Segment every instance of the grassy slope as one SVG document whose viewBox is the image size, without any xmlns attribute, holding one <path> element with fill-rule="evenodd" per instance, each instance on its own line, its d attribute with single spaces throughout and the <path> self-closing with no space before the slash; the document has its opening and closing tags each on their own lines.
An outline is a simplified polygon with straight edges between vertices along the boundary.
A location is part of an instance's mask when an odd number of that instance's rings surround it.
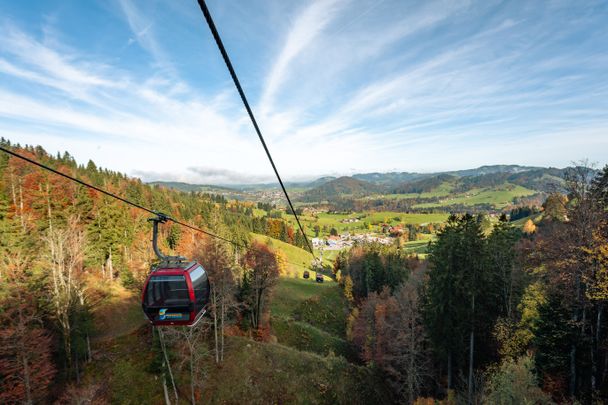
<svg viewBox="0 0 608 405">
<path fill-rule="evenodd" d="M 162 388 L 160 380 L 154 366 L 156 354 L 152 346 L 151 327 L 144 326 L 129 334 L 94 344 L 94 361 L 86 367 L 82 385 L 98 387 L 103 395 L 102 403 L 106 402 L 120 404 L 160 404 L 164 403 Z"/>
<path fill-rule="evenodd" d="M 437 203 L 428 203 L 415 205 L 414 208 L 428 208 L 453 205 L 457 204 L 470 205 L 483 204 L 485 203 L 490 204 L 497 208 L 503 207 L 511 203 L 514 198 L 533 195 L 537 192 L 518 185 L 509 185 L 507 184 L 496 188 L 473 189 L 465 193 L 454 196 Z"/>
<path fill-rule="evenodd" d="M 304 270 L 310 268 L 312 260 L 312 255 L 305 250 L 273 238 L 261 234 L 251 233 L 252 238 L 262 243 L 269 244 L 273 249 L 282 251 L 286 255 L 288 263 L 287 264 L 287 277 L 301 278 Z M 324 260 L 324 264 L 331 265 L 330 260 Z M 324 276 L 325 281 L 331 281 L 329 277 Z"/>
<path fill-rule="evenodd" d="M 324 276 L 324 283 L 317 283 L 312 279 L 302 279 L 303 269 L 294 266 L 293 272 L 280 278 L 278 285 L 274 289 L 271 305 L 271 325 L 279 343 L 301 350 L 326 355 L 331 353 L 355 360 L 355 354 L 351 346 L 346 340 L 346 318 L 348 314 L 348 306 L 338 285 L 330 278 Z M 302 249 L 271 239 L 274 248 L 284 248 L 289 261 L 311 256 Z M 267 237 L 256 235 L 262 241 L 268 241 Z"/>
<path fill-rule="evenodd" d="M 454 187 L 454 183 L 446 181 L 431 191 L 427 192 L 420 193 L 392 194 L 384 195 L 383 198 L 392 199 L 403 199 L 424 198 L 428 198 L 448 196 L 453 191 Z M 370 198 L 375 198 L 373 197 L 367 197 Z"/>
<path fill-rule="evenodd" d="M 430 239 L 425 240 L 409 241 L 405 243 L 403 248 L 407 253 L 426 254 L 428 250 L 428 246 Z"/>
<path fill-rule="evenodd" d="M 97 283 L 99 289 L 103 291 L 103 299 L 96 304 L 93 309 L 93 315 L 97 333 L 94 340 L 105 340 L 130 333 L 148 322 L 142 312 L 139 293 L 131 290 L 128 290 L 116 283 L 100 283 L 97 279 Z"/>
<path fill-rule="evenodd" d="M 348 311 L 346 302 L 337 284 L 331 279 L 318 283 L 300 278 L 302 269 L 294 265 L 294 277 L 282 277 L 275 289 L 271 303 L 271 325 L 279 343 L 261 343 L 239 337 L 228 337 L 224 363 L 216 367 L 210 357 L 207 366 L 208 375 L 201 399 L 202 403 L 234 404 L 303 403 L 307 404 L 366 403 L 390 402 L 389 394 L 383 382 L 372 369 L 351 363 L 346 359 L 355 360 L 356 354 L 345 338 L 346 319 Z M 163 404 L 162 387 L 159 377 L 158 359 L 149 327 L 141 325 L 139 302 L 135 294 L 118 287 L 111 287 L 109 296 L 96 317 L 96 322 L 102 327 L 101 336 L 94 344 L 95 361 L 87 367 L 84 379 L 85 384 L 101 387 L 100 394 L 110 403 L 133 404 L 146 403 Z M 272 239 L 273 248 L 284 250 L 289 260 L 299 260 L 310 256 L 306 251 Z M 187 403 L 188 377 L 175 369 L 178 387 L 181 393 L 180 403 Z M 263 241 L 268 240 L 264 235 L 253 235 Z M 124 319 L 117 315 L 127 313 Z"/>
<path fill-rule="evenodd" d="M 227 337 L 225 359 L 221 365 L 215 365 L 210 356 L 206 365 L 207 375 L 200 403 L 224 404 L 266 404 L 285 403 L 308 404 L 334 404 L 390 402 L 388 392 L 379 377 L 371 369 L 351 364 L 344 358 L 331 355 L 325 356 L 298 350 L 279 344 L 257 342 L 241 337 Z M 118 404 L 160 404 L 164 403 L 156 353 L 151 346 L 152 339 L 149 327 L 142 327 L 135 332 L 115 339 L 97 347 L 95 361 L 87 367 L 83 382 L 84 386 L 93 386 L 99 389 L 97 399 Z M 187 398 L 189 388 L 187 374 L 178 370 L 177 363 L 173 365 L 180 397 L 180 404 L 187 404 Z"/>
<path fill-rule="evenodd" d="M 364 199 L 407 199 L 426 198 L 443 197 L 442 201 L 431 203 L 423 203 L 414 205 L 414 208 L 428 208 L 441 207 L 458 204 L 468 205 L 485 204 L 490 204 L 497 208 L 501 208 L 512 202 L 513 198 L 517 197 L 530 196 L 538 192 L 519 185 L 515 185 L 507 183 L 494 187 L 472 189 L 464 193 L 454 193 L 454 182 L 444 182 L 438 187 L 429 192 L 419 193 L 397 194 L 375 195 L 364 197 Z"/>
<path fill-rule="evenodd" d="M 228 338 L 228 351 L 225 363 L 222 367 L 212 371 L 203 398 L 203 403 L 242 404 L 356 404 L 389 403 L 390 399 L 383 387 L 383 382 L 370 369 L 353 365 L 341 358 L 332 356 L 324 357 L 315 354 L 303 352 L 277 344 L 260 343 L 241 338 Z"/>
</svg>

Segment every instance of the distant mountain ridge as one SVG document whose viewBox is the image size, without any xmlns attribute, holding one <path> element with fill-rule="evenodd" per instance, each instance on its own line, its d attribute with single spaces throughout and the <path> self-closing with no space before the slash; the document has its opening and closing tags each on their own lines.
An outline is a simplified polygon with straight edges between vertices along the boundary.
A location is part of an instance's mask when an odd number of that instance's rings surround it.
<svg viewBox="0 0 608 405">
<path fill-rule="evenodd" d="M 196 184 L 192 184 L 183 182 L 161 181 L 153 181 L 146 183 L 152 186 L 158 186 L 176 190 L 184 191 L 188 192 L 193 191 L 204 191 L 213 192 L 214 190 L 219 191 L 235 191 L 232 188 L 223 186 L 216 185 Z"/>
<path fill-rule="evenodd" d="M 356 174 L 350 177 L 341 177 L 305 191 L 297 198 L 303 202 L 318 202 L 334 200 L 339 197 L 359 198 L 375 194 L 415 194 L 432 193 L 436 196 L 443 195 L 450 195 L 482 189 L 502 189 L 520 186 L 527 190 L 528 194 L 532 192 L 545 193 L 560 190 L 563 183 L 563 178 L 567 169 L 546 168 L 529 166 L 509 165 L 494 165 L 464 170 L 436 173 L 414 173 L 404 172 Z"/>
<path fill-rule="evenodd" d="M 530 166 L 510 165 L 487 165 L 476 168 L 462 170 L 426 173 L 409 172 L 369 173 L 355 174 L 351 177 L 361 180 L 371 182 L 377 184 L 392 184 L 394 185 L 442 175 L 450 175 L 458 177 L 467 177 L 500 173 L 510 173 L 512 174 L 541 169 L 552 169 L 548 168 Z"/>
<path fill-rule="evenodd" d="M 405 192 L 413 187 L 428 189 L 429 185 L 423 181 L 428 179 L 430 183 L 436 183 L 438 177 L 450 176 L 462 179 L 464 183 L 471 185 L 476 183 L 483 184 L 496 184 L 497 180 L 507 181 L 540 190 L 547 190 L 548 183 L 555 182 L 562 178 L 566 169 L 548 168 L 531 166 L 509 165 L 486 165 L 477 168 L 461 170 L 429 173 L 405 172 L 392 172 L 382 173 L 378 172 L 362 173 L 339 177 L 331 176 L 323 176 L 311 181 L 284 182 L 287 188 L 299 188 L 311 190 L 320 187 L 332 195 L 341 190 L 346 194 L 355 195 L 363 195 L 378 192 L 396 193 Z M 180 182 L 162 181 L 156 181 L 147 183 L 184 191 L 202 191 L 206 192 L 221 191 L 235 191 L 279 189 L 278 183 L 247 184 L 230 185 L 192 184 Z M 417 182 L 417 186 L 405 186 L 414 182 Z M 359 182 L 351 182 L 345 179 L 351 179 Z"/>
</svg>

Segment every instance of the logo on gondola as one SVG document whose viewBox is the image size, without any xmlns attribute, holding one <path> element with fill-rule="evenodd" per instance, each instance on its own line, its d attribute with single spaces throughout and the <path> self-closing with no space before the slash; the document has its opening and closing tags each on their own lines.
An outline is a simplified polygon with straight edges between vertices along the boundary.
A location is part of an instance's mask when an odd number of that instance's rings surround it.
<svg viewBox="0 0 608 405">
<path fill-rule="evenodd" d="M 167 308 L 165 308 L 159 310 L 159 320 L 179 319 L 183 318 L 181 313 L 167 313 Z"/>
</svg>

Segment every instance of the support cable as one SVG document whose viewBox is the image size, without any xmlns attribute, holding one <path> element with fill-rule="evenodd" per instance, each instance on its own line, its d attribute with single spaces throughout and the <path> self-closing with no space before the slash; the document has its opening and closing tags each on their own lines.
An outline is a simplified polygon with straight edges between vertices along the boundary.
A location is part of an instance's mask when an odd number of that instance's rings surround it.
<svg viewBox="0 0 608 405">
<path fill-rule="evenodd" d="M 208 8 L 204 0 L 198 0 L 199 5 L 213 36 L 238 92 L 256 132 L 269 160 L 291 210 L 296 220 L 300 230 L 306 242 L 307 247 L 315 260 L 316 260 L 313 249 L 305 232 L 281 178 L 262 134 L 235 71 Z"/>
<path fill-rule="evenodd" d="M 176 224 L 204 234 L 208 236 L 231 244 L 244 249 L 251 249 L 251 248 L 241 243 L 229 239 L 181 221 L 164 214 L 128 200 L 115 194 L 88 183 L 77 178 L 52 168 L 35 160 L 29 158 L 4 147 L 0 145 L 0 151 L 27 162 L 31 164 L 86 187 L 92 189 L 126 204 L 154 215 L 157 217 L 161 217 Z M 301 264 L 288 261 L 285 261 L 286 263 L 301 267 L 308 268 L 305 264 Z"/>
</svg>

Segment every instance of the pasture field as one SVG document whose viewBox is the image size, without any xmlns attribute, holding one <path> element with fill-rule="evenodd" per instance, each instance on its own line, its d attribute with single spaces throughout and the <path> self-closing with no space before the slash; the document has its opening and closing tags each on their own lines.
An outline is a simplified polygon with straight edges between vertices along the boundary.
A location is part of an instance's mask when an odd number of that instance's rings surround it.
<svg viewBox="0 0 608 405">
<path fill-rule="evenodd" d="M 323 252 L 323 260 L 325 264 L 327 262 L 333 264 L 340 251 L 341 250 L 330 250 L 324 249 Z M 316 257 L 320 257 L 320 253 L 319 249 L 314 249 Z"/>
<path fill-rule="evenodd" d="M 291 266 L 286 274 L 282 275 L 273 290 L 270 302 L 270 320 L 273 333 L 277 339 L 278 343 L 303 351 L 324 355 L 335 354 L 351 359 L 355 359 L 356 355 L 351 346 L 346 340 L 346 319 L 349 312 L 347 303 L 339 286 L 331 278 L 324 276 L 324 283 L 315 282 L 315 271 L 310 271 L 310 279 L 303 279 L 304 268 L 297 266 Z M 289 261 L 310 260 L 311 255 L 302 249 L 274 240 L 270 240 L 272 247 L 283 251 Z M 268 243 L 269 239 L 261 235 L 254 235 L 255 239 Z"/>
<path fill-rule="evenodd" d="M 400 223 L 407 224 L 441 223 L 446 221 L 449 215 L 444 213 L 404 213 L 388 211 L 380 211 L 378 212 L 371 212 L 367 213 L 363 221 L 374 223 L 382 223 L 386 222 L 390 225 L 396 225 Z"/>
<path fill-rule="evenodd" d="M 496 208 L 501 208 L 511 203 L 514 198 L 535 195 L 537 192 L 518 185 L 508 185 L 497 189 L 495 188 L 492 189 L 488 188 L 474 189 L 462 194 L 449 198 L 443 200 L 436 203 L 426 203 L 414 205 L 414 208 L 427 208 L 442 207 L 459 204 L 470 206 L 480 204 L 490 204 Z"/>
<path fill-rule="evenodd" d="M 429 192 L 415 193 L 397 194 L 393 194 L 377 195 L 365 197 L 365 199 L 371 199 L 371 200 L 379 198 L 386 199 L 404 199 L 427 198 L 442 197 L 450 195 L 453 191 L 454 187 L 454 184 L 447 182 L 441 183 L 441 185 Z"/>
<path fill-rule="evenodd" d="M 310 268 L 313 258 L 309 252 L 305 250 L 290 244 L 261 234 L 251 233 L 254 240 L 268 245 L 275 250 L 279 250 L 284 253 L 288 262 L 287 265 L 287 276 L 294 278 L 301 278 L 303 271 Z M 324 265 L 331 266 L 332 262 L 324 258 Z M 326 281 L 331 280 L 330 278 L 326 277 Z"/>
<path fill-rule="evenodd" d="M 429 238 L 430 239 L 424 240 L 410 241 L 405 243 L 402 248 L 405 252 L 413 254 L 426 255 L 428 251 L 428 244 L 433 239 Z"/>
<path fill-rule="evenodd" d="M 335 294 L 339 296 L 340 292 L 336 283 L 330 279 L 321 283 L 317 283 L 312 279 L 281 277 L 277 285 L 274 290 L 271 305 L 271 312 L 272 316 L 286 317 L 290 317 L 301 303 L 323 293 L 327 290 L 331 290 L 331 294 Z M 314 277 L 314 272 L 311 273 Z"/>
<path fill-rule="evenodd" d="M 378 231 L 377 225 L 381 223 L 386 223 L 390 225 L 409 224 L 441 223 L 446 221 L 449 215 L 445 213 L 408 213 L 389 211 L 366 211 L 348 214 L 320 213 L 315 217 L 308 215 L 304 215 L 300 217 L 309 238 L 315 237 L 314 228 L 317 225 L 321 228 L 320 237 L 328 236 L 330 228 L 334 228 L 340 233 L 348 232 L 357 234 L 373 231 Z M 293 216 L 284 213 L 283 218 L 296 228 L 297 224 Z M 340 222 L 346 219 L 358 219 L 357 222 L 346 223 Z M 372 230 L 365 228 L 365 224 L 369 224 L 373 226 Z M 322 231 L 324 226 L 327 231 Z"/>
</svg>

